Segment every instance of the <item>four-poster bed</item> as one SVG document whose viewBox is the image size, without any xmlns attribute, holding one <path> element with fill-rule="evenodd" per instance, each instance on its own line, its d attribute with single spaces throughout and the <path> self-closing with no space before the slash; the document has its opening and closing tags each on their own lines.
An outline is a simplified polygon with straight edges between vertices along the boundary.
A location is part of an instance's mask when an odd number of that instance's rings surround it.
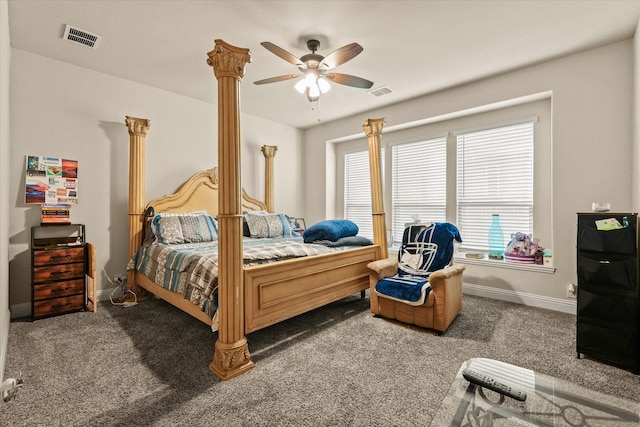
<svg viewBox="0 0 640 427">
<path fill-rule="evenodd" d="M 369 288 L 368 263 L 387 256 L 381 184 L 379 177 L 372 173 L 372 193 L 380 195 L 374 197 L 374 245 L 256 265 L 245 266 L 243 252 L 243 211 L 271 211 L 273 207 L 273 159 L 277 147 L 265 146 L 261 149 L 265 157 L 265 204 L 248 196 L 240 186 L 240 137 L 239 86 L 250 51 L 229 45 L 217 39 L 214 49 L 208 53 L 208 64 L 212 66 L 218 82 L 218 168 L 197 173 L 190 178 L 173 194 L 145 203 L 144 156 L 144 144 L 150 125 L 147 119 L 127 117 L 125 122 L 130 134 L 129 213 L 130 238 L 128 255 L 133 258 L 142 244 L 146 212 L 152 207 L 155 213 L 184 213 L 204 210 L 217 220 L 217 275 L 217 319 L 212 319 L 189 300 L 160 286 L 139 271 L 129 270 L 128 281 L 131 287 L 139 286 L 208 324 L 217 325 L 218 335 L 210 368 L 221 380 L 228 380 L 245 372 L 253 367 L 246 339 L 246 334 L 314 309 Z M 382 119 L 365 122 L 365 130 L 370 142 L 379 151 L 379 136 L 382 126 Z M 371 166 L 379 171 L 379 155 L 373 154 Z"/>
</svg>

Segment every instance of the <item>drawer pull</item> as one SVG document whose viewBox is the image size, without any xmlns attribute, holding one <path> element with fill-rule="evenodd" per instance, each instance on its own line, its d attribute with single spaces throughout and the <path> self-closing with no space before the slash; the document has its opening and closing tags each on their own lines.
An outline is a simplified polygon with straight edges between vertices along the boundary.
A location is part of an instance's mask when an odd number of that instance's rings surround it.
<svg viewBox="0 0 640 427">
<path fill-rule="evenodd" d="M 68 275 L 71 273 L 67 270 L 63 270 L 65 271 L 55 271 L 51 272 L 51 275 Z"/>
<path fill-rule="evenodd" d="M 70 259 L 72 257 L 69 255 L 65 255 L 61 256 L 55 256 L 51 258 L 53 261 L 66 260 Z"/>
<path fill-rule="evenodd" d="M 52 306 L 53 309 L 58 309 L 67 307 L 72 304 L 68 303 L 64 303 L 66 304 L 63 304 Z"/>
<path fill-rule="evenodd" d="M 60 293 L 68 291 L 72 289 L 71 287 L 66 287 L 64 288 L 52 289 L 52 292 Z"/>
</svg>

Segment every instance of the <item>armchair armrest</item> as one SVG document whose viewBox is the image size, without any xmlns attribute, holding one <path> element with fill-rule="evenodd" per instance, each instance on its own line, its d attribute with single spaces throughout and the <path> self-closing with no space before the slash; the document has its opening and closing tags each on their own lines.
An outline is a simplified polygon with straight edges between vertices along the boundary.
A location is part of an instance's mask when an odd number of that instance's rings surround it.
<svg viewBox="0 0 640 427">
<path fill-rule="evenodd" d="M 463 273 L 467 266 L 463 264 L 455 264 L 434 272 L 430 274 L 429 279 L 434 299 L 433 328 L 438 331 L 445 331 L 462 308 L 462 295 Z"/>
<path fill-rule="evenodd" d="M 388 258 L 379 260 L 367 264 L 367 268 L 370 270 L 370 274 L 376 278 L 376 281 L 381 280 L 385 278 L 393 276 L 397 274 L 398 268 L 398 263 L 397 259 L 393 258 Z"/>
<path fill-rule="evenodd" d="M 456 275 L 461 274 L 466 269 L 466 265 L 462 264 L 454 264 L 440 270 L 438 270 L 430 274 L 429 279 L 432 286 L 435 284 L 443 282 L 452 277 Z"/>
</svg>

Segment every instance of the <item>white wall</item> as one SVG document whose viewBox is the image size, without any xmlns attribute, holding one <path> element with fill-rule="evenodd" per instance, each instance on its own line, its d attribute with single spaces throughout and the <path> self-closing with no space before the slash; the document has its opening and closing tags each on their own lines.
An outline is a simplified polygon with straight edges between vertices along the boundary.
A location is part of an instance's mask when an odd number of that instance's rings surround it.
<svg viewBox="0 0 640 427">
<path fill-rule="evenodd" d="M 8 163 L 9 189 L 9 216 L 10 304 L 22 315 L 30 313 L 30 260 L 29 249 L 30 227 L 39 223 L 39 206 L 24 205 L 24 162 L 27 154 L 68 158 L 79 161 L 79 204 L 72 207 L 71 218 L 73 222 L 86 224 L 87 239 L 96 245 L 98 269 L 104 268 L 109 277 L 125 272 L 128 248 L 128 170 L 129 136 L 124 121 L 126 115 L 150 119 L 151 126 L 146 139 L 146 154 L 147 200 L 173 192 L 190 174 L 217 165 L 217 106 L 172 93 L 32 54 L 23 50 L 11 49 L 11 150 Z M 250 196 L 263 199 L 264 159 L 259 147 L 266 144 L 279 146 L 275 159 L 276 211 L 296 213 L 302 211 L 302 202 L 295 197 L 301 190 L 298 177 L 301 161 L 300 141 L 301 133 L 296 129 L 252 116 L 242 115 L 242 182 Z M 99 290 L 112 287 L 100 273 Z"/>
<path fill-rule="evenodd" d="M 305 131 L 306 205 L 305 214 L 308 224 L 335 215 L 329 208 L 334 197 L 331 185 L 335 172 L 330 163 L 318 161 L 332 157 L 325 141 L 362 133 L 362 125 L 367 118 L 385 118 L 386 126 L 393 126 L 529 95 L 552 91 L 552 164 L 553 250 L 556 269 L 554 274 L 517 271 L 471 265 L 465 273 L 465 283 L 514 292 L 521 295 L 530 294 L 545 298 L 566 299 L 566 283 L 575 282 L 575 228 L 577 212 L 590 210 L 592 201 L 609 201 L 616 212 L 632 210 L 633 128 L 635 122 L 632 116 L 633 92 L 633 42 L 628 40 L 554 60 L 422 97 L 400 104 L 373 110 L 368 113 L 319 126 Z M 313 192 L 308 177 L 314 177 L 318 191 Z M 328 198 L 318 197 L 326 192 Z"/>
<path fill-rule="evenodd" d="M 5 202 L 9 197 L 9 146 L 10 142 L 9 111 L 9 93 L 10 45 L 8 11 L 8 4 L 6 0 L 0 0 L 0 137 L 0 384 L 4 379 L 4 370 L 8 339 L 10 314 L 9 305 L 8 233 L 9 227 L 9 204 Z"/>
</svg>

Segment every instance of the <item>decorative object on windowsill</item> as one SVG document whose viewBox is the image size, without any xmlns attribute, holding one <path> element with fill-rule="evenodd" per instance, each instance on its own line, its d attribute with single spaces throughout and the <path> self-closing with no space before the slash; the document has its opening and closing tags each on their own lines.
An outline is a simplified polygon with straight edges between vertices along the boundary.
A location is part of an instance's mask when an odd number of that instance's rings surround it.
<svg viewBox="0 0 640 427">
<path fill-rule="evenodd" d="M 502 260 L 504 257 L 504 235 L 501 223 L 499 214 L 493 214 L 488 236 L 489 248 L 489 259 L 498 260 Z"/>
<path fill-rule="evenodd" d="M 467 259 L 482 259 L 484 258 L 484 254 L 479 252 L 468 252 L 464 254 Z"/>
<path fill-rule="evenodd" d="M 533 239 L 531 235 L 519 232 L 513 233 L 505 251 L 505 260 L 511 262 L 542 265 L 544 262 L 544 248 L 540 247 L 538 238 Z"/>
</svg>

